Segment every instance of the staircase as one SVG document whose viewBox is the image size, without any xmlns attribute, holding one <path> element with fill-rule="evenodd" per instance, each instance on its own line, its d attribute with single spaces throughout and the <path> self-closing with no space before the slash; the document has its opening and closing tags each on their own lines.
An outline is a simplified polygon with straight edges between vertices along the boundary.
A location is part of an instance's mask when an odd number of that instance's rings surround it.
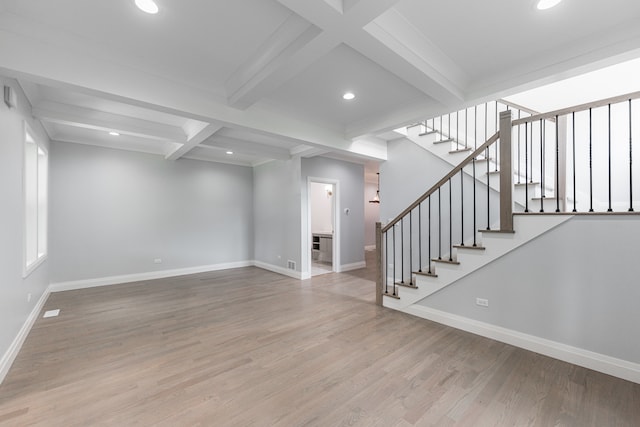
<svg viewBox="0 0 640 427">
<path fill-rule="evenodd" d="M 377 286 L 380 305 L 409 313 L 413 305 L 565 222 L 574 214 L 616 213 L 612 207 L 626 205 L 625 212 L 634 212 L 634 185 L 633 166 L 633 134 L 637 119 L 632 113 L 632 101 L 640 97 L 640 92 L 542 114 L 498 101 L 493 104 L 494 117 L 490 116 L 491 107 L 487 105 L 472 108 L 428 120 L 407 130 L 407 138 L 452 165 L 452 170 L 386 226 L 379 228 L 378 244 L 379 278 Z M 626 164 L 612 164 L 617 158 L 612 149 L 611 116 L 612 104 L 621 115 L 628 106 L 628 132 L 624 137 L 628 142 Z M 595 181 L 603 173 L 594 169 L 594 154 L 608 148 L 608 193 L 605 201 Z M 592 118 L 595 109 L 608 109 L 608 123 L 596 125 Z M 597 125 L 609 128 L 609 140 L 595 141 L 592 136 Z M 619 181 L 624 173 L 628 173 L 628 189 L 614 194 L 612 182 Z M 628 195 L 628 202 L 618 200 L 625 191 Z M 469 121 L 469 111 L 474 111 L 475 117 Z M 478 141 L 478 135 L 482 135 L 482 145 Z M 583 120 L 588 113 L 588 123 Z M 581 129 L 587 123 L 588 130 Z"/>
</svg>

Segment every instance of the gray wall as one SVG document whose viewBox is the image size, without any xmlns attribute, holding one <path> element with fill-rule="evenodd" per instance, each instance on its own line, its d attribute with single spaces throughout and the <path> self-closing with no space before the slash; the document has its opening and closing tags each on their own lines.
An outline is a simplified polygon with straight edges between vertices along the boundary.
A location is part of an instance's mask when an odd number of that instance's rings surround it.
<svg viewBox="0 0 640 427">
<path fill-rule="evenodd" d="M 301 272 L 301 224 L 300 205 L 301 201 L 300 186 L 300 158 L 296 158 L 286 161 L 272 161 L 254 168 L 254 222 L 255 238 L 254 253 L 256 261 L 283 268 L 287 268 L 287 259 L 296 262 L 296 271 Z"/>
<path fill-rule="evenodd" d="M 52 283 L 173 269 L 203 266 L 251 260 L 253 256 L 253 201 L 251 168 L 183 159 L 173 162 L 156 155 L 121 151 L 76 144 L 52 143 L 51 156 L 51 240 L 51 279 Z M 153 263 L 156 258 L 162 258 L 162 264 Z"/>
<path fill-rule="evenodd" d="M 340 265 L 346 265 L 364 261 L 364 167 L 358 164 L 321 157 L 302 158 L 302 180 L 300 181 L 302 189 L 302 219 L 307 218 L 307 177 L 331 179 L 339 181 L 340 227 Z M 344 211 L 347 207 L 350 211 L 348 216 Z M 305 249 L 305 260 L 308 255 Z"/>
<path fill-rule="evenodd" d="M 49 261 L 45 261 L 27 277 L 23 279 L 23 194 L 22 190 L 23 170 L 23 120 L 27 121 L 38 140 L 48 146 L 48 139 L 39 123 L 31 118 L 30 107 L 19 85 L 14 81 L 0 77 L 0 87 L 6 84 L 12 87 L 17 96 L 18 108 L 9 110 L 4 103 L 0 101 L 0 200 L 2 205 L 0 212 L 0 360 L 4 356 L 39 299 L 45 291 L 49 283 Z M 27 302 L 27 293 L 33 294 L 31 301 Z"/>
<path fill-rule="evenodd" d="M 637 282 L 640 274 L 635 236 L 640 235 L 640 220 L 635 217 L 621 216 L 605 217 L 601 216 L 583 217 L 577 216 L 548 233 L 422 301 L 418 304 L 454 314 L 640 364 L 640 342 L 638 338 L 640 287 Z M 474 305 L 476 297 L 489 299 L 489 308 Z"/>
</svg>

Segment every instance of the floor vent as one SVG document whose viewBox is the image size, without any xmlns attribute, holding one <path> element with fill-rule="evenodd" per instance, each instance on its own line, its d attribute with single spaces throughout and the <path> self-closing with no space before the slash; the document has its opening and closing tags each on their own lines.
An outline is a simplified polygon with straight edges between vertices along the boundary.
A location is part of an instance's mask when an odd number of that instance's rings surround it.
<svg viewBox="0 0 640 427">
<path fill-rule="evenodd" d="M 56 317 L 59 315 L 60 311 L 60 309 L 57 309 L 53 310 L 49 310 L 44 313 L 43 318 Z"/>
<path fill-rule="evenodd" d="M 287 268 L 291 270 L 296 270 L 296 262 L 292 260 L 288 260 L 287 263 Z"/>
</svg>

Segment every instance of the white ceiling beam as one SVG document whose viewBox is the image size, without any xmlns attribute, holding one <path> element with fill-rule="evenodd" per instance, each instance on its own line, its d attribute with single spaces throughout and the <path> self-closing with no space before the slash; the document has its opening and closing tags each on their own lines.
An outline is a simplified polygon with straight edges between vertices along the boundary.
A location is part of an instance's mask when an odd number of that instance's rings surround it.
<svg viewBox="0 0 640 427">
<path fill-rule="evenodd" d="M 148 121 L 90 109 L 46 101 L 33 107 L 32 112 L 34 117 L 40 120 L 52 123 L 107 132 L 114 131 L 123 134 L 152 139 L 182 143 L 186 142 L 186 136 L 180 128 L 160 123 Z"/>
<path fill-rule="evenodd" d="M 289 117 L 268 107 L 257 104 L 244 111 L 228 106 L 226 102 L 198 89 L 132 68 L 127 67 L 71 49 L 66 49 L 38 40 L 0 29 L 0 57 L 2 61 L 0 72 L 7 77 L 22 78 L 53 87 L 105 98 L 114 101 L 176 115 L 200 121 L 220 123 L 225 127 L 247 130 L 251 132 L 279 137 L 302 144 L 323 147 L 330 150 L 351 151 L 351 142 L 345 138 L 343 130 L 331 128 Z"/>
<path fill-rule="evenodd" d="M 297 15 L 292 13 L 288 19 L 268 38 L 252 57 L 247 60 L 232 76 L 226 84 L 226 89 L 228 96 L 229 105 L 238 108 L 245 109 L 262 98 L 263 94 L 273 89 L 275 84 L 269 77 L 321 32 L 319 29 Z"/>
<path fill-rule="evenodd" d="M 329 152 L 328 150 L 317 147 L 313 147 L 302 145 L 294 147 L 290 151 L 291 156 L 297 156 L 305 158 L 309 158 L 325 154 Z"/>
<path fill-rule="evenodd" d="M 392 7 L 400 0 L 351 0 L 343 4 L 343 14 L 338 13 L 331 5 L 323 1 L 301 2 L 297 0 L 277 0 L 282 4 L 324 31 L 323 36 L 333 39 L 338 43 L 344 43 L 388 71 L 411 84 L 426 95 L 446 105 L 455 105 L 464 99 L 462 88 L 466 82 L 464 74 L 453 62 L 422 36 L 417 44 L 419 33 Z M 397 32 L 410 34 L 399 38 L 393 35 Z M 421 48 L 422 43 L 429 44 L 428 48 Z M 437 61 L 437 66 L 431 65 Z"/>
<path fill-rule="evenodd" d="M 206 148 L 211 148 L 219 150 L 230 150 L 237 153 L 265 157 L 276 160 L 289 160 L 291 157 L 289 150 L 279 147 L 270 146 L 255 142 L 242 140 L 230 137 L 218 136 L 214 136 L 200 146 Z"/>
<path fill-rule="evenodd" d="M 194 130 L 189 138 L 187 142 L 178 147 L 174 148 L 165 155 L 165 159 L 170 160 L 176 160 L 182 157 L 194 148 L 209 138 L 222 128 L 223 126 L 216 124 L 207 123 L 202 125 L 199 130 Z"/>
</svg>

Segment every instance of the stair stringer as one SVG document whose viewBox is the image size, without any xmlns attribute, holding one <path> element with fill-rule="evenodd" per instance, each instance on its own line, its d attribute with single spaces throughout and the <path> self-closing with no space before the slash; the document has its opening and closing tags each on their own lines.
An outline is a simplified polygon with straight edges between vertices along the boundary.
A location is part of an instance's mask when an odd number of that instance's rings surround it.
<svg viewBox="0 0 640 427">
<path fill-rule="evenodd" d="M 484 251 L 457 249 L 457 257 L 458 265 L 442 264 L 437 264 L 437 277 L 416 276 L 417 289 L 400 287 L 397 292 L 401 299 L 384 298 L 383 306 L 401 311 L 405 311 L 408 307 L 422 300 L 514 250 L 571 219 L 572 215 L 515 215 L 514 220 L 514 233 L 486 232 L 482 234 L 482 246 L 486 247 Z"/>
</svg>

